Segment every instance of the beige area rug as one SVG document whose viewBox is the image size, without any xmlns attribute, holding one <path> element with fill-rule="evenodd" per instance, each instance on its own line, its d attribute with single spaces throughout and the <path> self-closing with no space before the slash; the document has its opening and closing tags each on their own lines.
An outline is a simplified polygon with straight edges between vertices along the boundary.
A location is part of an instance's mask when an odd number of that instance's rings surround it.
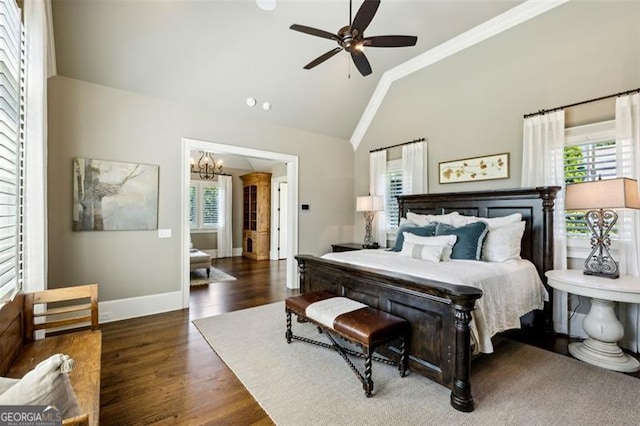
<svg viewBox="0 0 640 426">
<path fill-rule="evenodd" d="M 190 286 L 197 286 L 206 285 L 210 283 L 228 281 L 232 281 L 236 280 L 236 278 L 218 269 L 211 267 L 209 277 L 207 278 L 206 268 L 197 269 L 190 272 Z"/>
<path fill-rule="evenodd" d="M 449 405 L 449 390 L 414 373 L 401 379 L 395 368 L 378 363 L 373 364 L 374 396 L 366 399 L 359 381 L 336 352 L 298 341 L 288 345 L 285 340 L 285 314 L 282 302 L 193 321 L 210 345 L 238 377 L 277 425 L 442 425 L 637 425 L 640 411 L 640 380 L 626 375 L 598 368 L 567 357 L 526 345 L 509 341 L 497 349 L 496 353 L 479 358 L 472 363 L 472 388 L 476 407 L 473 413 L 460 413 Z M 318 334 L 311 324 L 300 324 L 293 321 L 294 334 L 317 338 Z"/>
</svg>

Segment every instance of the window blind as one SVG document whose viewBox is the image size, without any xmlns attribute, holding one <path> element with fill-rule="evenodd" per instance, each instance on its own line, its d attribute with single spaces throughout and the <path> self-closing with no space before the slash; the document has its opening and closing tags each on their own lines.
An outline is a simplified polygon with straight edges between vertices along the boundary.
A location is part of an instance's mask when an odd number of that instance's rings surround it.
<svg viewBox="0 0 640 426">
<path fill-rule="evenodd" d="M 8 297 L 21 287 L 21 220 L 22 148 L 24 141 L 23 121 L 24 117 L 24 89 L 23 34 L 20 11 L 14 0 L 0 0 L 0 299 Z"/>
<path fill-rule="evenodd" d="M 202 201 L 203 205 L 202 210 L 202 228 L 209 228 L 216 227 L 218 223 L 218 206 L 219 202 L 218 191 L 218 186 L 203 186 L 202 197 Z"/>
<path fill-rule="evenodd" d="M 602 141 L 592 142 L 569 146 L 565 147 L 564 169 L 565 183 L 570 184 L 591 181 L 599 179 L 606 179 L 615 178 L 617 174 L 616 145 L 615 140 L 600 140 Z M 586 236 L 590 234 L 588 229 L 584 220 L 584 212 L 570 211 L 566 211 L 566 227 L 568 236 Z M 613 238 L 616 233 L 615 226 L 611 234 Z"/>
<path fill-rule="evenodd" d="M 219 217 L 219 188 L 217 182 L 192 181 L 190 186 L 189 199 L 189 211 L 190 227 L 194 230 L 209 230 L 217 228 Z"/>
<path fill-rule="evenodd" d="M 387 171 L 386 176 L 386 213 L 387 229 L 394 229 L 398 227 L 399 219 L 399 208 L 396 196 L 403 194 L 403 170 L 393 170 L 391 171 Z"/>
<path fill-rule="evenodd" d="M 198 224 L 197 221 L 197 186 L 192 183 L 189 189 L 189 220 L 191 228 L 196 228 Z"/>
</svg>

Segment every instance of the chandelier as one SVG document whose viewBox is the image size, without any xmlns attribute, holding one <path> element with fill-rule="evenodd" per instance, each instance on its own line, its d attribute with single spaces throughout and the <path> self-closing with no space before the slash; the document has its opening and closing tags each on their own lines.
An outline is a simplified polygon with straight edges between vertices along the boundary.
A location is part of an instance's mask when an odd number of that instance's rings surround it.
<svg viewBox="0 0 640 426">
<path fill-rule="evenodd" d="M 200 151 L 201 156 L 197 163 L 191 157 L 191 173 L 198 173 L 200 178 L 205 180 L 209 180 L 215 178 L 215 176 L 223 173 L 222 160 L 215 160 L 211 152 Z"/>
</svg>

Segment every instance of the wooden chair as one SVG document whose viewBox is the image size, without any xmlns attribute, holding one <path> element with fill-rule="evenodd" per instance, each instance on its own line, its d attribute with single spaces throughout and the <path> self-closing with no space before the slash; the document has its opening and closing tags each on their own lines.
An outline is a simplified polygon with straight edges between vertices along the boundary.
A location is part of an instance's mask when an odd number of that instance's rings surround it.
<svg viewBox="0 0 640 426">
<path fill-rule="evenodd" d="M 98 284 L 93 284 L 26 293 L 24 302 L 25 318 L 25 340 L 32 343 L 35 339 L 35 335 L 37 330 L 54 331 L 59 331 L 90 327 L 91 330 L 98 330 L 99 326 L 98 319 Z M 35 307 L 39 305 L 46 305 L 42 312 Z M 54 304 L 53 308 L 48 304 Z"/>
</svg>

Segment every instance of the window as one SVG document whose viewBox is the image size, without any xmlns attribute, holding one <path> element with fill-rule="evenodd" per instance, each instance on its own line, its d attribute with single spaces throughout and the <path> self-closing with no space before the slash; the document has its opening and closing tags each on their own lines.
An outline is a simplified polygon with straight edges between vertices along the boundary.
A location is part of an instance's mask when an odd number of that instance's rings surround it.
<svg viewBox="0 0 640 426">
<path fill-rule="evenodd" d="M 385 214 L 386 212 L 386 226 L 388 230 L 393 230 L 397 229 L 399 221 L 399 208 L 396 196 L 403 194 L 403 172 L 401 167 L 402 163 L 401 160 L 392 160 L 387 162 L 387 169 L 385 177 L 386 187 Z"/>
<path fill-rule="evenodd" d="M 209 231 L 217 229 L 219 213 L 218 209 L 219 203 L 219 188 L 217 182 L 196 181 L 192 181 L 190 186 L 189 197 L 190 202 L 189 209 L 190 226 L 192 230 L 201 231 Z"/>
<path fill-rule="evenodd" d="M 596 180 L 600 178 L 605 179 L 615 178 L 617 174 L 616 148 L 614 122 L 610 121 L 590 125 L 570 128 L 565 130 L 564 169 L 565 183 L 569 184 Z M 588 238 L 590 233 L 583 219 L 584 212 L 572 211 L 566 211 L 566 229 L 568 238 Z M 616 239 L 616 230 L 615 225 L 610 235 L 612 239 Z"/>
<path fill-rule="evenodd" d="M 22 177 L 24 133 L 24 55 L 23 32 L 21 20 L 21 13 L 14 0 L 0 0 L 0 29 L 0 100 L 0 300 L 8 297 L 21 288 L 22 266 Z"/>
</svg>

